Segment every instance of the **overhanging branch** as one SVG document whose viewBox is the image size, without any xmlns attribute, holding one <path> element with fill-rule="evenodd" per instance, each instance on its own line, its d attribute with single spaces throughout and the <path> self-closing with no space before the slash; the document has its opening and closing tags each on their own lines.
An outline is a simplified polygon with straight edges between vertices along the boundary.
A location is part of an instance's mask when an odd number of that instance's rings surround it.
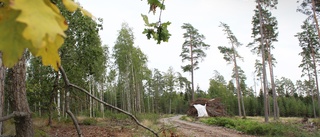
<svg viewBox="0 0 320 137">
<path fill-rule="evenodd" d="M 64 70 L 61 65 L 59 68 L 60 73 L 61 72 L 64 82 L 65 80 L 66 85 L 67 85 L 74 88 L 79 90 L 85 93 L 97 101 L 107 106 L 112 108 L 113 109 L 120 111 L 120 112 L 125 114 L 131 117 L 136 123 L 138 125 L 147 130 L 151 132 L 156 136 L 158 137 L 159 136 L 158 133 L 157 133 L 153 130 L 152 129 L 147 127 L 140 123 L 136 117 L 132 114 L 124 110 L 114 106 L 110 104 L 103 101 L 89 93 L 88 91 L 78 86 L 71 83 L 70 83 Z"/>
</svg>

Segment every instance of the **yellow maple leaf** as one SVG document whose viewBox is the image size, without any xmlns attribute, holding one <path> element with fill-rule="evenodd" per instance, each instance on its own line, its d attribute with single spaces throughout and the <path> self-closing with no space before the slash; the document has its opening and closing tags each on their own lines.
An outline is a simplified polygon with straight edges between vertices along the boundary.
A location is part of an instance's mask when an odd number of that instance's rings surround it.
<svg viewBox="0 0 320 137">
<path fill-rule="evenodd" d="M 83 15 L 84 14 L 86 16 L 87 16 L 91 18 L 93 18 L 93 15 L 89 12 L 86 10 L 82 8 L 80 8 L 80 9 Z"/>
<path fill-rule="evenodd" d="M 51 43 L 55 41 L 57 34 L 62 35 L 60 36 L 65 36 L 64 29 L 65 31 L 65 27 L 61 27 L 61 24 L 65 23 L 64 17 L 60 14 L 58 14 L 49 6 L 44 2 L 49 0 L 33 0 L 31 3 L 30 0 L 15 0 L 14 2 L 10 4 L 11 7 L 16 10 L 20 10 L 21 12 L 17 19 L 17 21 L 28 24 L 27 25 L 27 26 L 23 32 L 23 36 L 28 40 L 31 40 L 32 43 L 35 48 L 42 48 L 47 45 L 45 41 L 43 41 L 46 36 L 48 36 L 48 41 L 52 42 Z"/>
<path fill-rule="evenodd" d="M 93 17 L 91 13 L 84 9 L 79 5 L 72 0 L 62 0 L 62 1 L 64 5 L 68 10 L 68 11 L 73 12 L 79 8 L 81 10 L 82 14 L 91 18 Z"/>
<path fill-rule="evenodd" d="M 68 25 L 64 17 L 63 16 L 59 16 L 55 19 L 57 19 L 60 26 L 63 30 L 67 30 L 68 26 Z M 58 7 L 49 0 L 45 0 L 45 2 L 55 13 L 60 14 L 61 14 L 61 13 Z"/>
<path fill-rule="evenodd" d="M 69 0 L 62 0 L 63 3 L 66 8 L 71 12 L 73 12 L 78 9 L 79 5 L 74 2 L 75 1 Z"/>
<path fill-rule="evenodd" d="M 47 36 L 46 38 L 45 36 L 44 40 L 46 44 L 46 46 L 39 49 L 33 48 L 35 47 L 29 48 L 29 50 L 33 55 L 38 57 L 39 55 L 42 59 L 42 64 L 46 66 L 50 65 L 57 71 L 61 63 L 60 57 L 58 51 L 58 50 L 62 45 L 64 41 L 64 39 L 61 35 L 57 35 L 56 38 L 57 39 L 53 42 L 49 41 Z"/>
<path fill-rule="evenodd" d="M 3 54 L 2 58 L 4 66 L 9 67 L 13 67 L 16 62 L 21 58 L 25 49 L 31 47 L 31 42 L 26 40 L 22 35 L 22 33 L 26 26 L 24 23 L 17 22 L 16 19 L 18 16 L 20 12 L 12 9 L 8 6 L 5 5 L 9 5 L 9 1 L 7 0 L 3 1 L 5 6 L 0 8 L 0 50 Z"/>
</svg>

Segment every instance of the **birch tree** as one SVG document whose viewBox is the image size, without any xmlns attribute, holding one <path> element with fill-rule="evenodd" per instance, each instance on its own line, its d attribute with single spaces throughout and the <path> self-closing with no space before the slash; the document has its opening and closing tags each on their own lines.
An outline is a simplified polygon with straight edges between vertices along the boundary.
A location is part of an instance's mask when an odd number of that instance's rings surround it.
<svg viewBox="0 0 320 137">
<path fill-rule="evenodd" d="M 130 112 L 141 112 L 143 108 L 142 109 L 143 103 L 143 92 L 144 90 L 142 81 L 144 80 L 144 72 L 148 71 L 147 64 L 147 59 L 146 55 L 142 52 L 140 48 L 134 46 L 134 38 L 132 30 L 126 23 L 123 23 L 114 47 L 113 50 L 113 55 L 118 71 L 119 77 L 118 77 L 120 89 L 122 90 L 123 94 L 123 103 L 127 105 L 123 106 Z"/>
</svg>

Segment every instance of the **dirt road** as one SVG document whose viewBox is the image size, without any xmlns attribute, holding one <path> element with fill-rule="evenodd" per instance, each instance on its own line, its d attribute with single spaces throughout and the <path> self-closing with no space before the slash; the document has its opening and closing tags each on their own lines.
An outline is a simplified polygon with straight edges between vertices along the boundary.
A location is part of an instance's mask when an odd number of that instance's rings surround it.
<svg viewBox="0 0 320 137">
<path fill-rule="evenodd" d="M 188 137 L 250 137 L 247 135 L 245 135 L 233 130 L 221 127 L 214 126 L 210 126 L 200 123 L 196 123 L 184 121 L 179 119 L 182 115 L 180 115 L 176 116 L 167 118 L 164 118 L 159 121 L 163 123 L 163 124 L 168 125 L 173 127 L 177 127 L 178 132 L 183 136 Z"/>
</svg>

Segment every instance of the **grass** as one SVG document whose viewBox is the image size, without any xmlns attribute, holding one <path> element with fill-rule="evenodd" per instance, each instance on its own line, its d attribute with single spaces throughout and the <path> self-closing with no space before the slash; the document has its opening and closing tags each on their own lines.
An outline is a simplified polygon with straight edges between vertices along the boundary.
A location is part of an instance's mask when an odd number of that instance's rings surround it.
<svg viewBox="0 0 320 137">
<path fill-rule="evenodd" d="M 179 119 L 182 120 L 186 121 L 191 122 L 195 121 L 195 118 L 194 117 L 190 117 L 183 115 L 185 116 L 183 116 Z"/>
<path fill-rule="evenodd" d="M 200 121 L 209 125 L 215 125 L 237 130 L 249 135 L 268 136 L 288 136 L 292 137 L 309 136 L 320 136 L 320 134 L 318 131 L 314 132 L 309 132 L 302 129 L 303 125 L 298 122 L 302 119 L 300 118 L 283 118 L 282 117 L 280 121 L 276 121 L 270 120 L 269 124 L 262 121 L 264 121 L 263 117 L 248 117 L 247 119 L 243 119 L 236 117 L 211 117 L 213 118 L 209 118 L 201 119 Z"/>
</svg>

